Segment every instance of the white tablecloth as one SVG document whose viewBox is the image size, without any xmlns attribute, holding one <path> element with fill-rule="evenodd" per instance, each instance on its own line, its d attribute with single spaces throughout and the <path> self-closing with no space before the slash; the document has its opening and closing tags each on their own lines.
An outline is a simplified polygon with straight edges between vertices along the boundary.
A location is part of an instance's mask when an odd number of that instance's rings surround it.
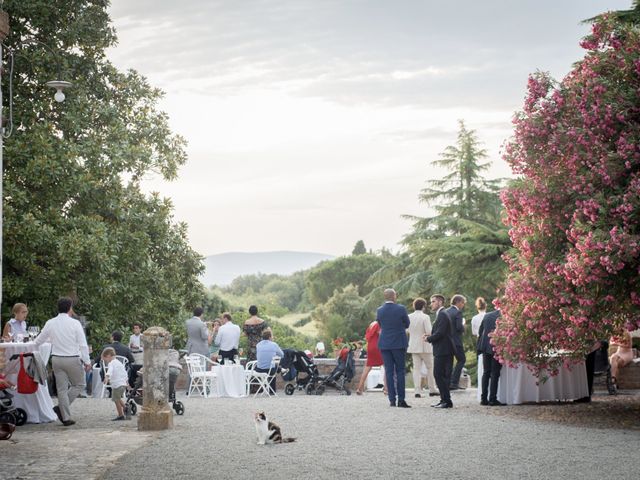
<svg viewBox="0 0 640 480">
<path fill-rule="evenodd" d="M 101 368 L 94 365 L 92 368 L 92 387 L 91 385 L 92 398 L 97 399 L 101 399 L 103 381 L 100 375 Z M 107 395 L 105 390 L 105 396 Z"/>
<path fill-rule="evenodd" d="M 20 394 L 16 390 L 12 390 L 14 407 L 24 409 L 27 413 L 27 423 L 44 423 L 57 420 L 57 416 L 53 410 L 53 403 L 48 391 L 48 386 L 45 381 L 45 385 L 39 385 L 37 391 L 33 394 Z M 0 343 L 0 349 L 3 350 L 7 363 L 12 355 L 19 353 L 26 353 L 36 351 L 36 345 L 33 341 L 28 343 Z M 7 365 L 7 378 L 14 383 L 16 383 L 19 366 L 19 360 L 15 360 Z M 38 350 L 42 359 L 45 364 L 48 362 L 51 350 L 51 343 L 43 343 Z"/>
<path fill-rule="evenodd" d="M 509 405 L 530 402 L 555 401 L 562 401 L 573 400 L 588 396 L 588 389 L 585 363 L 581 362 L 570 367 L 562 367 L 557 376 L 547 378 L 545 382 L 540 381 L 537 385 L 538 380 L 524 363 L 514 368 L 502 367 L 498 389 L 498 400 Z M 483 371 L 482 356 L 480 356 L 478 367 L 478 398 L 480 398 L 481 388 L 481 380 Z"/>
<path fill-rule="evenodd" d="M 214 392 L 213 396 L 224 397 L 232 397 L 236 398 L 245 396 L 245 374 L 244 367 L 240 365 L 221 365 L 213 367 L 213 371 L 216 373 L 217 377 L 216 381 L 217 385 L 217 392 Z"/>
<path fill-rule="evenodd" d="M 366 384 L 366 390 L 375 389 L 379 385 L 383 385 L 383 379 L 385 374 L 384 367 L 372 367 L 367 377 Z"/>
</svg>

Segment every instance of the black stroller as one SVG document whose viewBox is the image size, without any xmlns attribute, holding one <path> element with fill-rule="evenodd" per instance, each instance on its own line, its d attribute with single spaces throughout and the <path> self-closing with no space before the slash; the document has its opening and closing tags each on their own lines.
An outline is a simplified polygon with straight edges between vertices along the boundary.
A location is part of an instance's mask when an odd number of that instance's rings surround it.
<svg viewBox="0 0 640 480">
<path fill-rule="evenodd" d="M 281 372 L 283 369 L 282 378 L 287 382 L 285 386 L 285 395 L 292 395 L 297 390 L 305 390 L 307 394 L 316 394 L 316 389 L 317 383 L 323 378 L 319 375 L 317 367 L 304 351 L 297 351 L 290 349 L 283 349 L 284 355 L 280 363 Z"/>
<path fill-rule="evenodd" d="M 355 357 L 354 359 L 355 346 L 351 345 L 344 359 L 339 356 L 338 364 L 329 376 L 325 378 L 322 378 L 316 387 L 316 394 L 321 396 L 327 386 L 336 388 L 343 395 L 351 395 L 351 392 L 348 387 L 355 375 Z"/>
<path fill-rule="evenodd" d="M 13 424 L 17 426 L 21 426 L 25 424 L 27 420 L 27 412 L 23 409 L 14 407 L 12 397 L 13 399 L 13 394 L 6 389 L 2 389 L 0 392 L 0 423 L 6 423 Z"/>
<path fill-rule="evenodd" d="M 609 344 L 605 341 L 601 341 L 601 347 L 595 352 L 594 371 L 594 376 L 606 376 L 606 384 L 607 390 L 610 395 L 617 395 L 617 387 L 613 379 L 611 372 L 611 366 L 609 361 L 608 352 Z"/>
</svg>

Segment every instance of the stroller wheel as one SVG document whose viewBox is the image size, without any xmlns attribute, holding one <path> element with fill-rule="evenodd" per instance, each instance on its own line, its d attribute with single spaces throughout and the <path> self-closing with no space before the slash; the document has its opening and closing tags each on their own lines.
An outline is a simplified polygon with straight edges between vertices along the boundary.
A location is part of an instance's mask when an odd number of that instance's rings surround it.
<svg viewBox="0 0 640 480">
<path fill-rule="evenodd" d="M 287 384 L 285 387 L 285 394 L 288 395 L 293 395 L 295 388 L 293 384 Z"/>
<path fill-rule="evenodd" d="M 325 386 L 323 385 L 318 385 L 315 391 L 315 394 L 318 395 L 322 395 L 325 391 Z"/>
<path fill-rule="evenodd" d="M 307 394 L 307 395 L 311 395 L 315 394 L 316 390 L 316 386 L 314 383 L 310 383 L 306 386 L 305 390 Z"/>
<path fill-rule="evenodd" d="M 24 425 L 27 421 L 28 416 L 26 411 L 21 408 L 17 408 L 12 412 L 16 420 L 16 426 L 20 426 Z"/>
<path fill-rule="evenodd" d="M 183 415 L 184 413 L 184 406 L 182 402 L 178 401 L 176 401 L 173 406 L 174 409 L 177 415 Z"/>
<path fill-rule="evenodd" d="M 129 411 L 130 415 L 136 415 L 137 411 L 137 405 L 134 400 L 130 400 L 128 403 L 129 407 Z"/>
<path fill-rule="evenodd" d="M 0 414 L 0 423 L 6 423 L 16 425 L 16 418 L 12 412 L 3 412 L 1 413 Z"/>
</svg>

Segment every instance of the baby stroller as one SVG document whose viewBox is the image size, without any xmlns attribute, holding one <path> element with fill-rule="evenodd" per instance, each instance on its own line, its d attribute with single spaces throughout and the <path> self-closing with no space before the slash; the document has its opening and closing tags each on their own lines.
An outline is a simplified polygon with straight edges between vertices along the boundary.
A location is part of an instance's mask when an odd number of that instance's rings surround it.
<svg viewBox="0 0 640 480">
<path fill-rule="evenodd" d="M 606 384 L 607 390 L 610 395 L 617 395 L 617 387 L 613 379 L 611 372 L 611 366 L 609 361 L 608 352 L 609 344 L 605 341 L 601 341 L 601 347 L 595 352 L 594 371 L 594 376 L 606 376 Z"/>
<path fill-rule="evenodd" d="M 351 395 L 351 392 L 347 386 L 352 380 L 355 375 L 355 357 L 354 359 L 355 346 L 351 345 L 345 355 L 342 352 L 338 360 L 338 364 L 336 367 L 328 377 L 322 379 L 316 387 L 316 394 L 321 395 L 324 393 L 326 386 L 334 387 L 344 395 Z"/>
<path fill-rule="evenodd" d="M 183 415 L 185 410 L 184 405 L 181 401 L 176 400 L 175 385 L 178 376 L 182 369 L 177 367 L 179 358 L 181 358 L 187 352 L 182 349 L 178 355 L 177 351 L 169 349 L 169 353 L 170 357 L 169 362 L 169 397 L 168 399 L 177 415 Z M 132 399 L 134 410 L 129 409 L 133 416 L 137 410 L 137 405 L 143 405 L 143 372 L 139 370 L 134 386 Z"/>
<path fill-rule="evenodd" d="M 292 395 L 297 390 L 301 391 L 305 390 L 307 394 L 315 394 L 317 383 L 324 378 L 319 375 L 317 367 L 309 356 L 303 351 L 297 351 L 290 349 L 283 349 L 284 355 L 280 363 L 280 368 L 286 372 L 282 374 L 283 379 L 287 382 L 285 386 L 285 395 Z"/>
<path fill-rule="evenodd" d="M 15 408 L 13 405 L 13 394 L 7 388 L 0 390 L 0 423 L 6 423 L 13 424 L 17 426 L 21 426 L 25 424 L 27 420 L 27 412 L 21 408 Z"/>
</svg>

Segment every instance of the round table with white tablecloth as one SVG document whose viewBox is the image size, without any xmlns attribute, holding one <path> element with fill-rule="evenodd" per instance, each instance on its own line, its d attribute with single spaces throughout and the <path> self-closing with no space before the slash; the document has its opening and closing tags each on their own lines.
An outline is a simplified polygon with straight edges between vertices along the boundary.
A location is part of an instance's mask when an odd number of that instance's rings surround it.
<svg viewBox="0 0 640 480">
<path fill-rule="evenodd" d="M 543 381 L 538 379 L 525 364 L 519 364 L 515 367 L 502 367 L 498 386 L 498 400 L 509 405 L 531 402 L 554 401 L 565 401 L 578 399 L 589 395 L 587 382 L 585 362 L 580 362 L 573 365 L 561 367 L 558 374 Z M 481 381 L 483 372 L 482 355 L 478 362 L 478 399 L 480 399 Z"/>
<path fill-rule="evenodd" d="M 245 371 L 243 365 L 217 365 L 213 367 L 213 369 L 217 376 L 216 380 L 217 390 L 212 396 L 225 397 L 232 397 L 236 398 L 245 396 L 246 391 L 245 378 Z"/>
<path fill-rule="evenodd" d="M 38 390 L 33 394 L 20 394 L 16 390 L 12 390 L 14 407 L 24 409 L 27 413 L 27 423 L 42 423 L 51 422 L 57 420 L 57 416 L 53 410 L 53 402 L 49 394 L 47 382 L 42 385 L 38 385 Z M 6 369 L 7 377 L 11 382 L 16 383 L 19 366 L 19 359 L 9 362 L 12 355 L 22 353 L 31 353 L 37 350 L 44 364 L 47 365 L 51 351 L 51 343 L 44 343 L 38 348 L 34 342 L 26 343 L 0 343 L 0 347 L 8 363 Z"/>
</svg>

